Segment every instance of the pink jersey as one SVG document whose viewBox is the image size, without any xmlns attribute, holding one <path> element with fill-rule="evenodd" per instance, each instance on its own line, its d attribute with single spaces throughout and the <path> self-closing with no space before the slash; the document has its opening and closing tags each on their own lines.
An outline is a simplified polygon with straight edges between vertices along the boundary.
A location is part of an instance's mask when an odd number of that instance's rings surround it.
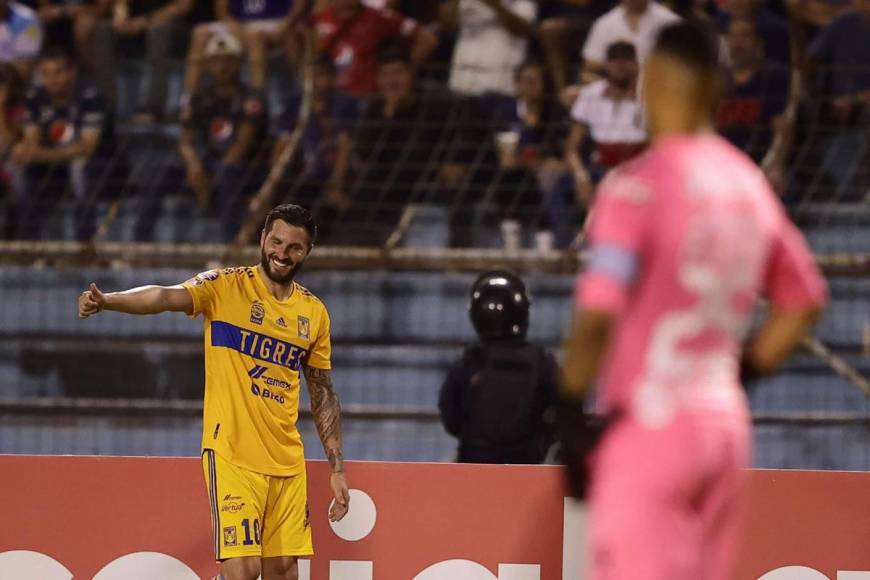
<svg viewBox="0 0 870 580">
<path fill-rule="evenodd" d="M 669 137 L 658 142 L 647 153 L 611 173 L 599 187 L 591 218 L 589 263 L 577 287 L 578 309 L 604 311 L 617 317 L 615 335 L 602 372 L 600 396 L 605 408 L 628 411 L 646 425 L 664 425 L 679 409 L 743 409 L 745 404 L 738 382 L 738 356 L 759 293 L 781 308 L 794 309 L 823 303 L 827 289 L 800 232 L 793 225 L 759 169 L 745 155 L 715 135 Z"/>
</svg>

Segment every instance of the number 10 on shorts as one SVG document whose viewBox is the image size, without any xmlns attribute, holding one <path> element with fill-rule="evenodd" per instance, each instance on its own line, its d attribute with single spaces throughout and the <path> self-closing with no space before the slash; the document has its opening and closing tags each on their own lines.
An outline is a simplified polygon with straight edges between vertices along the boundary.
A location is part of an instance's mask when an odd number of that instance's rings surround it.
<svg viewBox="0 0 870 580">
<path fill-rule="evenodd" d="M 244 536 L 243 545 L 248 546 L 256 544 L 257 545 L 261 545 L 261 536 L 259 519 L 253 519 L 253 526 L 248 518 L 242 520 L 241 525 L 244 531 Z"/>
</svg>

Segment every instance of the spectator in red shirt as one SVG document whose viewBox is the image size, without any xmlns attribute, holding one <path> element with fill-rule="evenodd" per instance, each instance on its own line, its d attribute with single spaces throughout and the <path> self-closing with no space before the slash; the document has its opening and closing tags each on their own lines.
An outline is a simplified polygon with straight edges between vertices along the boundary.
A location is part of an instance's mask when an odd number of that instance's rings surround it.
<svg viewBox="0 0 870 580">
<path fill-rule="evenodd" d="M 315 19 L 321 52 L 330 54 L 337 69 L 337 88 L 357 97 L 371 96 L 377 92 L 377 76 L 376 53 L 378 46 L 401 38 L 410 44 L 411 63 L 416 66 L 426 58 L 437 46 L 438 40 L 434 33 L 420 25 L 414 20 L 402 16 L 388 9 L 378 10 L 366 7 L 360 0 L 334 0 L 331 5 L 316 14 Z"/>
</svg>

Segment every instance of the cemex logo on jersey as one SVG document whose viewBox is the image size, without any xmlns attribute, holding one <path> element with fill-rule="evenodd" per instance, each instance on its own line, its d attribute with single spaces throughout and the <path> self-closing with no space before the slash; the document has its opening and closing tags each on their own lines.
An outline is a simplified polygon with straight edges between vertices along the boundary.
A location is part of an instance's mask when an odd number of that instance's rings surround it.
<svg viewBox="0 0 870 580">
<path fill-rule="evenodd" d="M 252 379 L 261 379 L 263 383 L 269 386 L 278 387 L 287 391 L 290 387 L 290 383 L 286 381 L 272 377 L 267 376 L 264 374 L 269 368 L 260 365 L 256 365 L 247 372 Z"/>
</svg>

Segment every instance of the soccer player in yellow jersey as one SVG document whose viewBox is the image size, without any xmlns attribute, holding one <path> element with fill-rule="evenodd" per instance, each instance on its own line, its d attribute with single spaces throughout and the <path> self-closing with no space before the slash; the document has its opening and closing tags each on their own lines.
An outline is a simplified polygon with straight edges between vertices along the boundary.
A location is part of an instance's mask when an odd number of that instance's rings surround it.
<svg viewBox="0 0 870 580">
<path fill-rule="evenodd" d="M 302 441 L 297 429 L 300 371 L 304 373 L 311 400 L 312 413 L 332 471 L 330 483 L 335 500 L 328 516 L 338 522 L 348 511 L 349 497 L 342 455 L 340 402 L 331 382 L 329 317 L 325 305 L 294 280 L 315 243 L 316 228 L 310 213 L 297 205 L 279 205 L 268 214 L 261 237 L 261 260 L 258 266 L 219 269 L 205 272 L 177 286 L 145 286 L 117 293 L 103 293 L 93 283 L 79 298 L 79 317 L 84 318 L 105 310 L 144 315 L 170 311 L 203 316 L 206 377 L 202 447 L 202 461 L 210 501 L 216 558 L 220 562 L 221 580 L 256 580 L 261 573 L 263 580 L 297 580 L 297 557 L 313 554 L 307 504 L 306 477 Z"/>
</svg>

